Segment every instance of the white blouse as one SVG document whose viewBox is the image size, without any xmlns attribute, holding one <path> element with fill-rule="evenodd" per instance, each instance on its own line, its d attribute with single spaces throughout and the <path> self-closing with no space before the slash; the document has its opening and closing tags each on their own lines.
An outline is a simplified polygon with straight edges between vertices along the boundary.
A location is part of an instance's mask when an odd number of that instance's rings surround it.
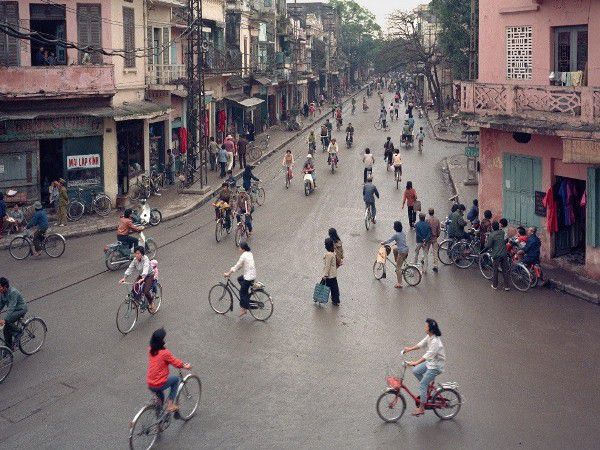
<svg viewBox="0 0 600 450">
<path fill-rule="evenodd" d="M 426 365 L 427 369 L 436 369 L 443 373 L 446 359 L 445 350 L 440 337 L 433 335 L 428 335 L 416 345 L 422 349 L 427 347 L 427 350 L 423 357 L 426 361 Z"/>
</svg>

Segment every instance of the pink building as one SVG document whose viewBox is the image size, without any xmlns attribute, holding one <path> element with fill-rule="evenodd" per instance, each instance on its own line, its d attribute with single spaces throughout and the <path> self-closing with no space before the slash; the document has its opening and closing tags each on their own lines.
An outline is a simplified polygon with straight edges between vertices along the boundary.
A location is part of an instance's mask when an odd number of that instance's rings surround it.
<svg viewBox="0 0 600 450">
<path fill-rule="evenodd" d="M 480 127 L 480 147 L 479 200 L 482 211 L 489 208 L 496 217 L 506 217 L 512 225 L 537 226 L 543 243 L 542 256 L 546 261 L 600 279 L 600 47 L 593 44 L 593 36 L 600 34 L 600 3 L 592 0 L 479 0 L 479 79 L 475 82 L 460 82 L 460 108 L 471 122 Z M 544 195 L 550 206 L 545 210 Z"/>
</svg>

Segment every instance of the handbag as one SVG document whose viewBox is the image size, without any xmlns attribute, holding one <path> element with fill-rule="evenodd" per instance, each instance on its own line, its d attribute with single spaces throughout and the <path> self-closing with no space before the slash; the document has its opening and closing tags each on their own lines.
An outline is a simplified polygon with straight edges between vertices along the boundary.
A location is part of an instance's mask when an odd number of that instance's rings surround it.
<svg viewBox="0 0 600 450">
<path fill-rule="evenodd" d="M 330 288 L 322 282 L 316 284 L 314 289 L 313 298 L 314 302 L 325 304 L 328 302 L 330 294 Z"/>
<path fill-rule="evenodd" d="M 414 203 L 413 209 L 416 211 L 421 211 L 422 205 L 421 207 L 421 202 L 418 200 L 417 199 Z"/>
</svg>

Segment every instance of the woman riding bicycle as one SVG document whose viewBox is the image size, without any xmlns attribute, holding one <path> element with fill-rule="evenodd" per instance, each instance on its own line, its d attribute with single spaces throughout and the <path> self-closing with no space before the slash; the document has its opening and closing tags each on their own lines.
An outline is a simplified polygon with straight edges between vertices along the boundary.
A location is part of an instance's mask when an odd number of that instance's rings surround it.
<svg viewBox="0 0 600 450">
<path fill-rule="evenodd" d="M 147 382 L 148 388 L 157 395 L 161 402 L 164 402 L 164 390 L 170 389 L 166 406 L 166 410 L 170 412 L 174 412 L 178 410 L 175 400 L 178 386 L 181 381 L 179 377 L 174 375 L 170 375 L 169 370 L 170 364 L 177 368 L 191 370 L 191 365 L 176 358 L 169 350 L 165 348 L 165 342 L 166 332 L 163 327 L 153 332 L 150 342 L 148 357 Z"/>
<path fill-rule="evenodd" d="M 404 352 L 407 353 L 416 350 L 426 348 L 426 352 L 422 357 L 415 361 L 408 362 L 407 364 L 414 367 L 413 373 L 420 382 L 420 404 L 412 414 L 414 416 L 420 416 L 424 414 L 425 410 L 425 403 L 427 400 L 427 394 L 428 386 L 437 376 L 443 372 L 446 358 L 444 346 L 440 338 L 442 334 L 436 321 L 429 318 L 426 321 L 425 329 L 427 336 L 414 346 L 410 347 L 404 347 Z"/>
<path fill-rule="evenodd" d="M 241 254 L 237 263 L 228 271 L 224 273 L 224 277 L 229 277 L 234 272 L 243 267 L 243 275 L 237 278 L 240 285 L 240 306 L 241 310 L 239 317 L 246 315 L 250 306 L 250 294 L 249 290 L 256 279 L 256 270 L 253 255 L 249 246 L 246 242 L 241 242 L 240 247 Z"/>
</svg>

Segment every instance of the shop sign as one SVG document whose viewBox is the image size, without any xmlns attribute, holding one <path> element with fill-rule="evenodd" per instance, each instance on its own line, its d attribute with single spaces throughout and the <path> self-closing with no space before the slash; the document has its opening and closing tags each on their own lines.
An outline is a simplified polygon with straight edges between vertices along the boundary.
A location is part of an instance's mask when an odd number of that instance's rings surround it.
<svg viewBox="0 0 600 450">
<path fill-rule="evenodd" d="M 101 162 L 99 154 L 90 154 L 86 155 L 73 155 L 67 157 L 67 170 L 80 169 L 99 168 Z"/>
<path fill-rule="evenodd" d="M 79 116 L 81 117 L 60 117 L 44 119 L 10 120 L 3 122 L 4 126 L 0 130 L 0 142 L 54 138 L 84 137 L 89 136 L 101 136 L 103 133 L 103 120 L 99 118 Z"/>
<path fill-rule="evenodd" d="M 479 148 L 477 147 L 468 146 L 466 147 L 465 148 L 465 156 L 474 158 L 479 157 Z"/>
</svg>

